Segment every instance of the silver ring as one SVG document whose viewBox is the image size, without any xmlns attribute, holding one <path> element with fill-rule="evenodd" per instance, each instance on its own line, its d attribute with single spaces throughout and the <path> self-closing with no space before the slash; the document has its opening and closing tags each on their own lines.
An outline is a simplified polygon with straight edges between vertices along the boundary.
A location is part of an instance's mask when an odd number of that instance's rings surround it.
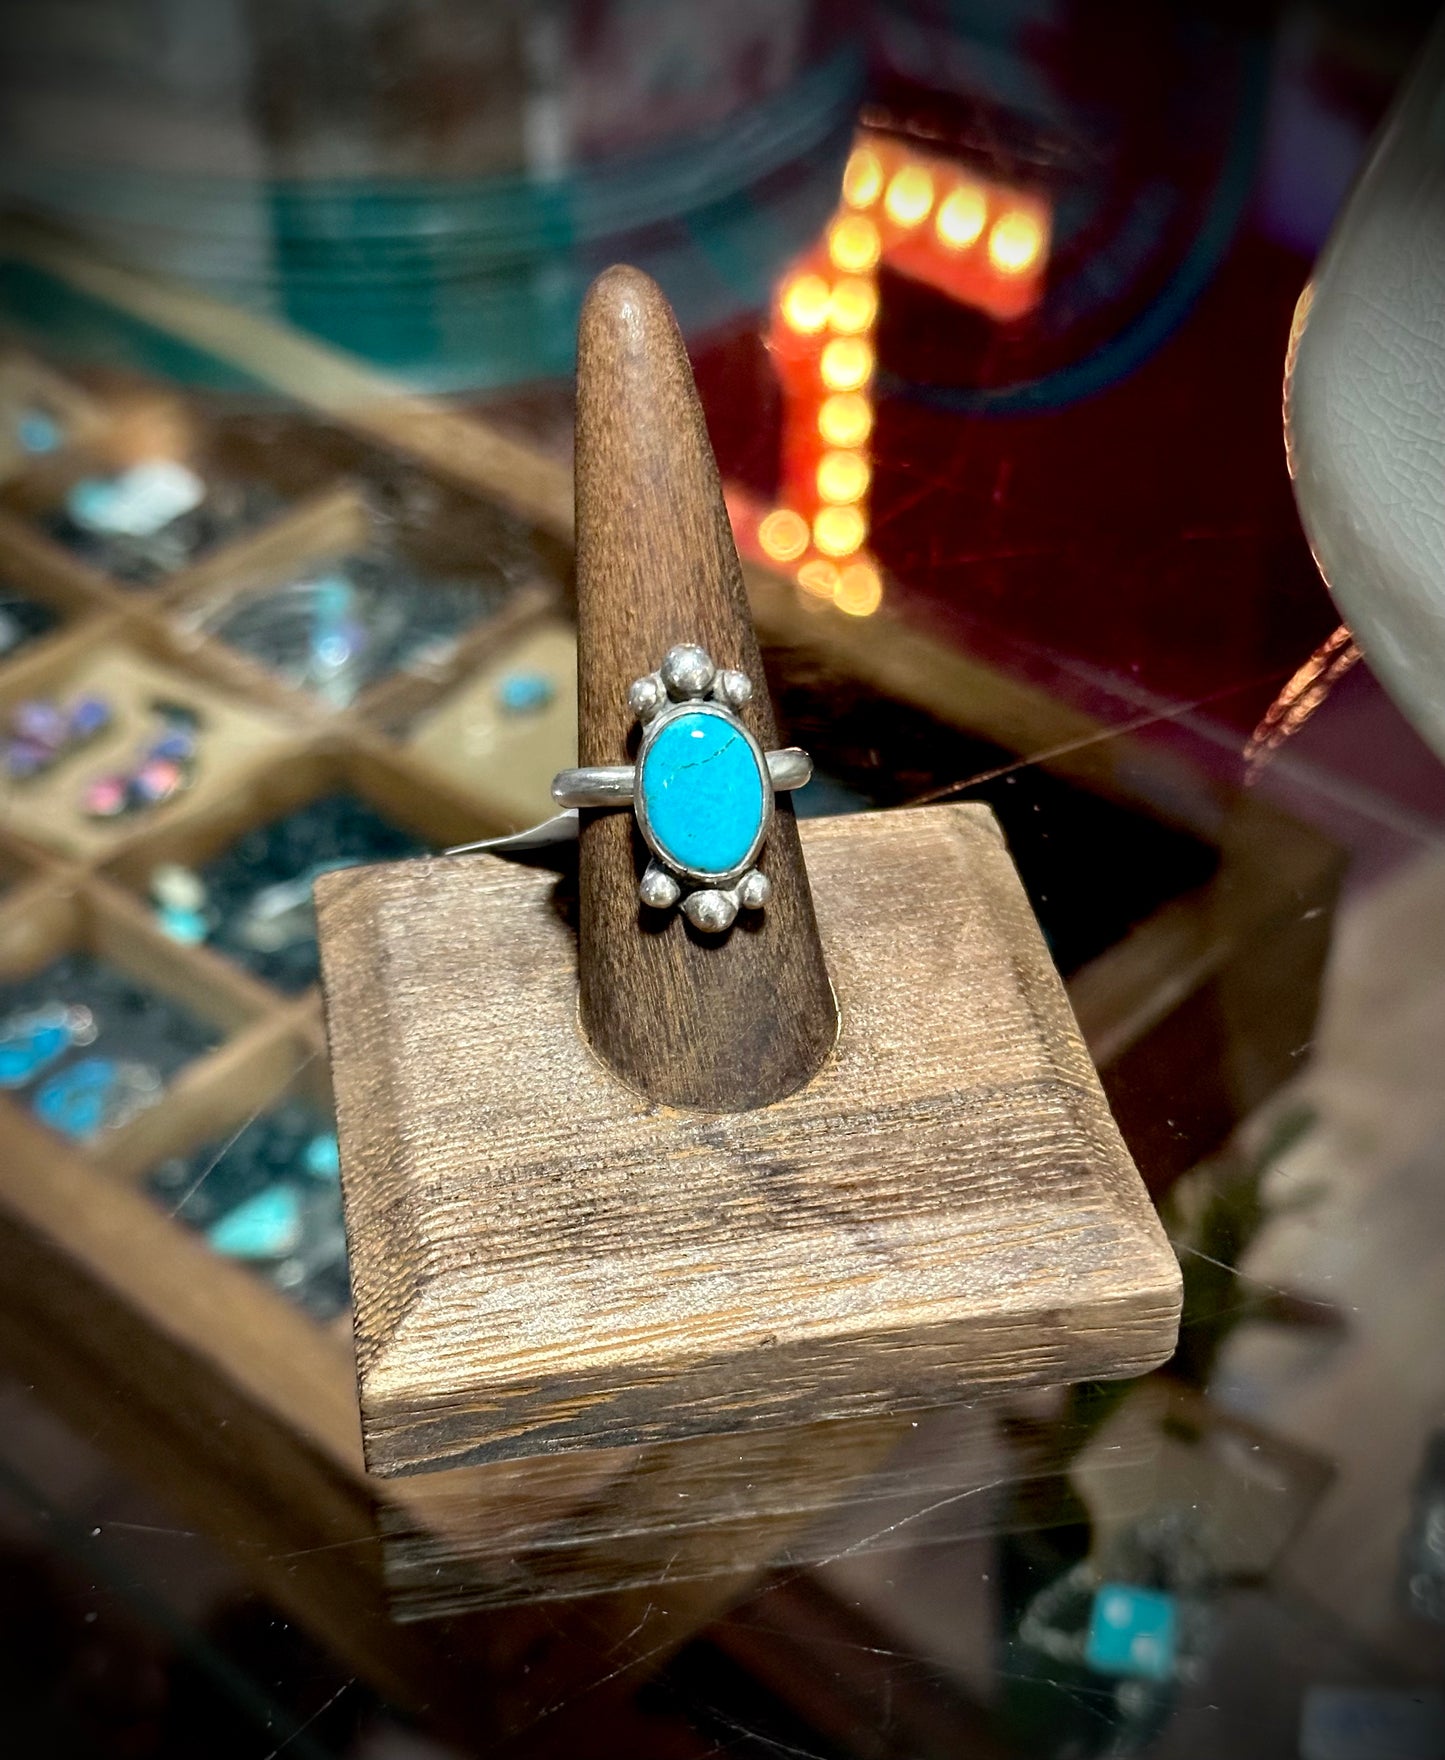
<svg viewBox="0 0 1445 1760">
<path fill-rule="evenodd" d="M 802 787 L 812 776 L 812 759 L 798 747 L 764 752 L 735 712 L 752 697 L 752 683 L 743 671 L 717 668 L 702 647 L 682 644 L 671 649 L 658 670 L 633 682 L 627 700 L 644 729 L 636 763 L 564 770 L 555 777 L 550 792 L 560 808 L 632 807 L 651 856 L 638 890 L 644 904 L 662 911 L 678 904 L 696 928 L 717 934 L 731 926 L 740 909 L 762 910 L 772 887 L 756 864 L 773 819 L 775 792 Z"/>
</svg>

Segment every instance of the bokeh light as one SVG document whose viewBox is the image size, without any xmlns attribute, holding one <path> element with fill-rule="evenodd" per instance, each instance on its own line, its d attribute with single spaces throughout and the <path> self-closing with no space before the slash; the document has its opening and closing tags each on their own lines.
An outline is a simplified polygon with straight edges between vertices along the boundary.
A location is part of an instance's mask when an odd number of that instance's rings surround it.
<svg viewBox="0 0 1445 1760">
<path fill-rule="evenodd" d="M 856 505 L 828 506 L 820 510 L 813 522 L 813 543 L 824 556 L 840 557 L 852 555 L 860 548 L 867 536 L 867 522 Z"/>
<path fill-rule="evenodd" d="M 934 198 L 934 185 L 932 176 L 924 167 L 917 165 L 904 165 L 890 180 L 884 200 L 885 211 L 896 224 L 910 228 L 918 225 L 926 218 L 932 207 Z"/>
<path fill-rule="evenodd" d="M 830 445 L 843 448 L 861 446 L 869 437 L 873 424 L 873 410 L 867 398 L 857 393 L 840 393 L 826 397 L 818 411 L 818 429 L 822 438 Z"/>
<path fill-rule="evenodd" d="M 837 268 L 848 273 L 861 273 L 873 268 L 879 260 L 881 245 L 877 228 L 871 220 L 860 214 L 848 214 L 836 219 L 829 230 L 828 245 L 830 259 Z"/>
<path fill-rule="evenodd" d="M 963 249 L 976 242 L 982 233 L 987 219 L 987 201 L 983 190 L 975 184 L 962 184 L 955 188 L 940 205 L 935 221 L 936 231 L 941 242 L 949 249 Z"/>
<path fill-rule="evenodd" d="M 832 289 L 827 320 L 830 328 L 840 334 L 851 335 L 863 332 L 870 328 L 876 318 L 878 302 L 876 288 L 871 281 L 858 276 L 844 276 L 839 279 Z"/>
<path fill-rule="evenodd" d="M 867 341 L 856 337 L 838 337 L 830 341 L 823 350 L 820 361 L 820 373 L 823 383 L 830 391 L 839 392 L 855 391 L 866 384 L 873 370 L 874 360 L 873 349 Z"/>
<path fill-rule="evenodd" d="M 989 235 L 988 250 L 990 260 L 1001 273 L 1020 274 L 1031 268 L 1039 258 L 1044 244 L 1044 231 L 1037 218 L 1021 210 L 1009 210 L 996 221 Z"/>
<path fill-rule="evenodd" d="M 799 586 L 807 593 L 818 598 L 830 601 L 834 599 L 841 577 L 839 568 L 832 562 L 815 557 L 802 564 L 797 570 L 796 577 Z"/>
<path fill-rule="evenodd" d="M 808 546 L 810 534 L 807 521 L 798 513 L 790 509 L 776 509 L 763 518 L 758 527 L 758 540 L 766 555 L 777 561 L 791 561 L 802 555 Z"/>
<path fill-rule="evenodd" d="M 829 451 L 823 455 L 818 464 L 816 481 L 819 498 L 826 502 L 840 504 L 857 502 L 867 493 L 871 473 L 867 460 L 855 451 Z"/>
<path fill-rule="evenodd" d="M 805 335 L 819 332 L 829 320 L 832 302 L 829 286 L 822 276 L 815 274 L 803 274 L 795 277 L 785 286 L 781 302 L 783 320 L 792 329 Z"/>
<path fill-rule="evenodd" d="M 851 564 L 842 569 L 833 594 L 834 602 L 841 611 L 856 617 L 867 617 L 878 609 L 883 597 L 883 583 L 878 569 L 871 563 L 860 561 Z"/>
<path fill-rule="evenodd" d="M 877 154 L 865 147 L 858 147 L 850 154 L 844 173 L 842 188 L 844 199 L 851 207 L 866 208 L 876 201 L 883 187 L 883 169 Z"/>
</svg>

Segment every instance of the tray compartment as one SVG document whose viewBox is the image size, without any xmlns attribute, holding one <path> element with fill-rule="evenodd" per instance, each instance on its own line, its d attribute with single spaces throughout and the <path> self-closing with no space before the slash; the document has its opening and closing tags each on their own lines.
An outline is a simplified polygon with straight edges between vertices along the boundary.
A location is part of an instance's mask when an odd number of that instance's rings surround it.
<svg viewBox="0 0 1445 1760">
<path fill-rule="evenodd" d="M 73 859 L 95 859 L 148 831 L 153 824 L 188 816 L 230 796 L 248 772 L 273 760 L 291 734 L 284 720 L 221 689 L 194 664 L 183 672 L 170 663 L 164 647 L 124 622 L 85 624 L 0 670 L 0 722 L 7 730 L 17 706 L 29 699 L 51 699 L 65 706 L 86 695 L 103 697 L 113 713 L 107 730 L 36 777 L 3 783 L 0 813 L 10 830 Z M 114 819 L 92 819 L 85 814 L 80 797 L 87 780 L 130 768 L 142 745 L 161 729 L 155 703 L 179 705 L 199 718 L 199 744 L 191 786 L 162 806 Z"/>
<path fill-rule="evenodd" d="M 213 958 L 245 969 L 255 981 L 291 996 L 307 989 L 315 980 L 314 932 L 303 879 L 315 866 L 340 859 L 391 860 L 437 850 L 486 835 L 496 823 L 482 803 L 426 778 L 405 760 L 377 744 L 348 742 L 322 735 L 312 743 L 295 748 L 280 762 L 253 774 L 225 798 L 129 847 L 106 872 L 148 910 L 154 904 L 157 869 L 173 863 L 198 874 L 206 888 L 209 930 L 204 950 Z M 295 882 L 294 898 L 260 893 Z"/>
</svg>

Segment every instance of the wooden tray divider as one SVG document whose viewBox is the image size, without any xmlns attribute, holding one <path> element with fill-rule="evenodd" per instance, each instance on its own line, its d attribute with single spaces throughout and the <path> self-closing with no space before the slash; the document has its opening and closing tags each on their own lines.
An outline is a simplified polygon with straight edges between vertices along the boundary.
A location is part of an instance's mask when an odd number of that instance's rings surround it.
<svg viewBox="0 0 1445 1760">
<path fill-rule="evenodd" d="M 8 667 L 54 641 L 79 620 L 120 610 L 120 593 L 108 576 L 83 564 L 28 523 L 0 510 L 0 582 L 58 611 L 63 623 L 2 664 Z"/>
<path fill-rule="evenodd" d="M 0 980 L 27 976 L 67 950 L 85 951 L 114 964 L 143 984 L 166 993 L 228 1035 L 262 1012 L 257 996 L 228 969 L 198 977 L 191 950 L 171 939 L 135 903 L 98 879 L 77 875 L 70 885 L 53 891 L 41 907 L 32 900 L 0 900 Z"/>
<path fill-rule="evenodd" d="M 283 1420 L 294 1435 L 354 1476 L 359 1474 L 354 1393 L 343 1347 L 307 1314 L 242 1266 L 215 1255 L 199 1235 L 175 1222 L 127 1173 L 139 1148 L 117 1139 L 106 1151 L 110 1171 L 103 1173 L 92 1157 L 67 1148 L 39 1123 L 21 1113 L 4 1121 L 8 1154 L 0 1159 L 0 1216 L 18 1217 L 48 1240 L 61 1242 L 66 1255 L 92 1282 L 119 1292 L 126 1308 L 162 1338 L 180 1342 L 203 1374 L 194 1387 L 176 1386 L 170 1397 L 224 1403 L 230 1386 Z"/>
<path fill-rule="evenodd" d="M 145 901 L 154 867 L 170 861 L 199 869 L 244 834 L 336 790 L 352 791 L 435 850 L 488 835 L 500 826 L 483 797 L 434 778 L 388 745 L 357 730 L 354 737 L 332 727 L 279 749 L 269 763 L 250 772 L 234 789 L 193 812 L 180 812 L 130 841 L 100 865 L 98 885 L 118 916 L 150 933 L 159 934 Z M 293 1002 L 218 950 L 204 945 L 184 950 L 184 958 L 209 983 L 223 983 L 258 1007 Z"/>
<path fill-rule="evenodd" d="M 222 600 L 228 587 L 238 588 L 237 596 L 280 584 L 310 562 L 367 543 L 374 524 L 361 487 L 343 479 L 311 493 L 250 530 L 239 534 L 159 582 L 156 591 L 143 595 L 175 616 L 178 610 L 203 606 L 210 595 Z"/>
<path fill-rule="evenodd" d="M 287 999 L 250 970 L 209 945 L 184 946 L 161 930 L 144 896 L 144 882 L 132 891 L 103 869 L 84 880 L 87 895 L 104 909 L 112 939 L 150 948 L 159 936 L 169 954 L 177 956 L 169 968 L 187 974 L 187 983 L 198 993 L 215 993 L 232 1001 L 247 1017 L 269 1013 Z M 148 876 L 150 867 L 138 863 L 138 872 Z"/>
<path fill-rule="evenodd" d="M 147 1146 L 167 1133 L 170 1118 L 198 1105 L 193 1095 L 211 1093 L 211 1067 L 219 1066 L 222 1081 L 231 1059 L 246 1057 L 248 1044 L 275 1030 L 274 1013 L 264 992 L 227 969 L 212 971 L 156 928 L 134 904 L 98 881 L 78 878 L 64 890 L 28 888 L 14 899 L 0 899 L 0 977 L 25 977 L 68 951 L 85 951 L 107 961 L 140 983 L 170 997 L 219 1030 L 220 1043 L 182 1068 L 170 1082 L 158 1103 L 94 1147 L 66 1144 L 32 1117 L 23 1097 L 0 1094 L 0 1132 L 28 1137 L 41 1164 L 47 1156 L 66 1156 L 88 1166 L 99 1157 L 129 1157 L 129 1164 L 144 1168 L 156 1159 Z"/>
<path fill-rule="evenodd" d="M 459 638 L 454 652 L 434 670 L 416 673 L 401 669 L 377 681 L 362 693 L 352 711 L 388 738 L 403 739 L 411 724 L 442 700 L 449 690 L 461 683 L 540 622 L 559 613 L 559 595 L 551 585 L 541 581 L 521 588 L 493 617 L 484 620 Z"/>
<path fill-rule="evenodd" d="M 19 889 L 36 884 L 49 887 L 59 884 L 62 876 L 68 874 L 72 866 L 61 857 L 52 855 L 39 846 L 14 834 L 0 822 L 0 900 L 7 904 L 12 903 Z"/>
<path fill-rule="evenodd" d="M 444 664 L 424 672 L 399 668 L 365 687 L 352 704 L 337 710 L 306 689 L 292 686 L 263 664 L 219 639 L 187 628 L 187 617 L 228 600 L 272 588 L 328 559 L 366 547 L 387 531 L 388 523 L 369 502 L 364 484 L 342 479 L 256 532 L 233 542 L 175 577 L 160 599 L 167 611 L 170 639 L 187 651 L 207 653 L 211 664 L 235 685 L 319 725 L 343 725 L 355 718 L 388 731 L 420 713 L 462 676 L 532 621 L 557 607 L 559 591 L 542 577 L 518 590 L 494 617 L 483 619 L 460 636 Z M 407 555 L 415 546 L 400 529 L 390 535 L 397 551 Z"/>
<path fill-rule="evenodd" d="M 221 743 L 219 749 L 232 781 L 255 764 L 267 764 L 274 749 L 301 736 L 307 723 L 291 703 L 258 702 L 218 660 L 208 644 L 186 649 L 160 617 L 122 605 L 112 615 L 85 619 L 26 650 L 0 669 L 0 722 L 24 698 L 51 696 L 64 700 L 84 688 L 96 688 L 93 672 L 97 666 L 122 685 L 155 667 L 167 676 L 140 680 L 132 687 L 142 697 L 168 695 L 196 707 Z M 214 768 L 204 727 L 194 786 L 166 806 L 99 828 L 91 843 L 100 861 L 160 824 L 190 813 L 213 797 Z M 53 787 L 67 790 L 131 751 L 142 730 L 132 726 L 120 742 L 107 733 L 89 749 L 64 758 L 54 772 L 31 783 L 8 784 L 8 798 L 18 804 L 28 795 L 47 795 Z M 239 734 L 249 755 L 235 762 L 235 738 Z M 0 785 L 0 803 L 7 799 L 6 785 Z M 33 829 L 19 834 L 37 842 Z"/>
<path fill-rule="evenodd" d="M 0 347 L 0 397 L 18 402 L 30 399 L 56 417 L 64 429 L 61 451 L 93 443 L 105 432 L 110 416 L 105 403 L 25 349 L 17 347 Z M 33 460 L 21 451 L 17 440 L 12 451 L 9 444 L 0 444 L 0 480 L 10 480 L 33 466 Z"/>
<path fill-rule="evenodd" d="M 216 1140 L 225 1140 L 289 1094 L 300 1092 L 330 1111 L 328 1075 L 313 1045 L 294 1031 L 288 1008 L 278 1004 L 269 1014 L 254 1021 L 206 1057 L 189 1066 L 159 1104 L 110 1137 L 90 1160 L 110 1177 L 139 1185 L 162 1160 Z"/>
<path fill-rule="evenodd" d="M 64 693 L 67 674 L 99 647 L 123 640 L 128 632 L 124 618 L 118 610 L 101 610 L 101 614 L 55 631 L 47 639 L 27 647 L 0 667 L 0 717 L 4 717 L 17 702 L 33 697 Z M 23 786 L 6 783 L 0 789 Z"/>
</svg>

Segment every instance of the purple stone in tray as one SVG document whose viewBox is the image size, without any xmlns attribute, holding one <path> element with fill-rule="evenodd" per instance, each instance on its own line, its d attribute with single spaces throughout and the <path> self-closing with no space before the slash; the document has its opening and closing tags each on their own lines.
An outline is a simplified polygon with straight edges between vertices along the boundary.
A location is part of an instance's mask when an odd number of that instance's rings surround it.
<svg viewBox="0 0 1445 1760">
<path fill-rule="evenodd" d="M 54 753 L 53 748 L 26 739 L 14 739 L 6 743 L 4 750 L 4 762 L 7 773 L 15 780 L 26 780 L 38 774 L 53 761 Z"/>
<path fill-rule="evenodd" d="M 70 733 L 70 722 L 64 711 L 52 701 L 40 699 L 21 702 L 12 714 L 12 728 L 19 739 L 56 752 L 65 742 Z"/>
<path fill-rule="evenodd" d="M 78 699 L 71 707 L 69 713 L 71 736 L 77 739 L 88 739 L 102 732 L 110 723 L 112 716 L 110 705 L 103 698 L 89 696 Z"/>
</svg>

